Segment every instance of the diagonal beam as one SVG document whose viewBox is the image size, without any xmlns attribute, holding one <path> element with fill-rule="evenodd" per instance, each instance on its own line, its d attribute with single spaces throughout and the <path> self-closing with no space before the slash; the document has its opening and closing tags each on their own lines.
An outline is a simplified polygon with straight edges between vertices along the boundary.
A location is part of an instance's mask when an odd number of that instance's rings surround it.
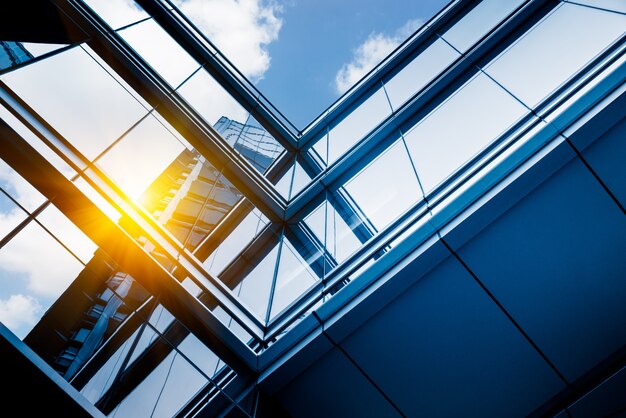
<svg viewBox="0 0 626 418">
<path fill-rule="evenodd" d="M 64 176 L 5 122 L 0 120 L 0 157 L 49 199 L 71 221 L 97 245 L 119 264 L 120 268 L 132 276 L 153 295 L 159 295 L 162 304 L 204 343 L 237 372 L 245 375 L 254 373 L 256 366 L 256 354 L 232 333 L 210 310 L 191 294 L 143 248 L 138 243 L 91 201 L 68 179 Z"/>
<path fill-rule="evenodd" d="M 101 58 L 135 90 L 170 124 L 215 167 L 259 208 L 272 221 L 281 221 L 287 204 L 268 179 L 259 173 L 246 159 L 241 156 L 194 110 L 180 97 L 172 89 L 133 49 L 96 14 L 82 2 L 78 0 L 53 0 L 55 4 L 85 31 L 92 37 L 88 44 Z"/>
<path fill-rule="evenodd" d="M 227 90 L 229 94 L 243 106 L 285 149 L 292 153 L 297 150 L 297 139 L 293 132 L 294 128 L 285 124 L 269 109 L 259 99 L 260 94 L 241 73 L 237 78 L 232 71 L 238 71 L 227 59 L 209 48 L 206 43 L 213 47 L 205 37 L 203 42 L 199 37 L 203 35 L 190 20 L 184 21 L 171 10 L 171 6 L 157 0 L 136 0 L 138 4 L 153 17 L 156 22 L 191 56 L 205 68 L 218 83 Z M 280 115 L 285 120 L 284 116 Z"/>
</svg>

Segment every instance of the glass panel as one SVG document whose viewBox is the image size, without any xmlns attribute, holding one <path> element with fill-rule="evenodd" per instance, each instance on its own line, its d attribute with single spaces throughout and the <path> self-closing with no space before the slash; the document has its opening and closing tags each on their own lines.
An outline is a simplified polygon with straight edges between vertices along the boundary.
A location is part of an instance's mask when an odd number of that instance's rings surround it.
<svg viewBox="0 0 626 418">
<path fill-rule="evenodd" d="M 166 309 L 160 304 L 154 309 L 150 317 L 149 322 L 159 333 L 164 333 L 167 328 L 175 321 L 175 317 Z"/>
<path fill-rule="evenodd" d="M 310 183 L 311 179 L 304 170 L 300 164 L 295 162 L 283 176 L 276 185 L 276 188 L 287 200 L 292 198 L 296 195 Z"/>
<path fill-rule="evenodd" d="M 385 88 L 392 106 L 396 110 L 432 79 L 461 55 L 443 41 L 438 39 L 413 59 L 409 63 L 390 79 L 385 84 Z"/>
<path fill-rule="evenodd" d="M 215 124 L 215 129 L 225 137 L 237 133 L 237 138 L 233 144 L 233 148 L 238 152 L 261 173 L 264 173 L 269 167 L 273 161 L 277 159 L 284 149 L 251 115 L 243 125 L 232 121 L 228 123 L 228 128 L 219 123 Z"/>
<path fill-rule="evenodd" d="M 41 193 L 14 170 L 4 161 L 0 159 L 0 187 L 17 201 L 21 205 L 27 210 L 31 212 L 36 209 L 47 200 Z"/>
<path fill-rule="evenodd" d="M 276 190 L 286 199 L 289 199 L 294 174 L 295 164 L 291 163 L 290 166 L 284 174 L 280 179 L 275 185 Z"/>
<path fill-rule="evenodd" d="M 68 252 L 36 223 L 31 222 L 18 234 L 0 249 L 0 321 L 20 338 L 24 337 L 52 304 L 83 269 L 83 265 Z"/>
<path fill-rule="evenodd" d="M 21 46 L 30 54 L 34 57 L 38 57 L 61 48 L 68 46 L 68 44 L 56 44 L 38 43 L 20 42 Z"/>
<path fill-rule="evenodd" d="M 204 268 L 208 270 L 212 275 L 218 276 L 224 269 L 264 228 L 269 220 L 250 204 L 246 202 L 247 210 L 243 208 L 248 214 L 242 221 L 235 226 L 233 230 L 216 248 L 203 264 Z"/>
<path fill-rule="evenodd" d="M 95 60 L 83 48 L 75 48 L 2 76 L 2 80 L 89 159 L 93 158 L 122 134 L 146 113 L 146 109 Z"/>
<path fill-rule="evenodd" d="M 80 392 L 84 396 L 91 402 L 95 404 L 105 393 L 114 381 L 116 376 L 132 346 L 132 344 L 140 330 L 138 330 L 133 333 L 131 337 L 125 341 L 95 374 L 84 387 Z"/>
<path fill-rule="evenodd" d="M 167 357 L 158 364 L 146 377 L 120 404 L 110 416 L 114 417 L 135 416 L 172 416 L 203 386 L 208 382 L 202 375 L 176 351 L 172 351 Z"/>
<path fill-rule="evenodd" d="M 86 264 L 92 258 L 97 246 L 73 223 L 60 211 L 54 205 L 49 205 L 37 218 L 41 223 L 44 226 L 56 237 L 74 254 Z"/>
<path fill-rule="evenodd" d="M 626 2 L 623 0 L 576 0 L 576 3 L 587 5 L 594 7 L 602 8 L 606 10 L 624 13 L 626 13 Z"/>
<path fill-rule="evenodd" d="M 462 53 L 467 50 L 525 1 L 526 0 L 484 0 L 471 10 L 458 22 L 448 30 L 443 33 L 442 37 Z"/>
<path fill-rule="evenodd" d="M 625 32 L 626 24 L 626 15 L 615 14 L 589 8 L 564 3 L 512 45 L 484 70 L 527 105 L 533 107 L 575 73 L 617 38 Z"/>
<path fill-rule="evenodd" d="M 67 178 L 72 178 L 76 175 L 76 171 L 73 169 L 43 142 L 36 136 L 22 123 L 11 113 L 0 105 L 0 118 L 4 120 L 10 127 L 26 141 L 63 175 Z M 0 167 L 0 174 L 5 170 Z M 3 161 L 0 161 L 0 165 L 5 164 Z M 29 205 L 31 209 L 36 208 Z M 28 182 L 29 187 L 33 189 Z M 43 195 L 40 199 L 44 199 Z"/>
<path fill-rule="evenodd" d="M 290 195 L 290 198 L 292 198 L 298 194 L 302 190 L 311 182 L 311 178 L 305 171 L 299 162 L 296 162 L 294 175 L 293 182 Z M 302 157 L 298 157 L 299 159 Z"/>
<path fill-rule="evenodd" d="M 381 230 L 399 215 L 423 197 L 417 178 L 402 139 L 399 139 L 386 151 L 352 179 L 346 183 L 344 187 L 354 202 L 357 210 L 365 215 L 377 230 Z"/>
<path fill-rule="evenodd" d="M 263 173 L 284 149 L 228 92 L 203 69 L 195 74 L 176 90 L 222 137 L 228 143 L 254 166 L 259 172 Z"/>
<path fill-rule="evenodd" d="M 132 198 L 137 199 L 173 162 L 185 150 L 185 146 L 178 141 L 154 116 L 148 115 L 100 158 L 97 163 L 116 183 L 122 190 Z"/>
<path fill-rule="evenodd" d="M 148 17 L 150 16 L 135 2 L 131 0 L 85 0 L 86 3 L 102 18 L 106 21 L 111 28 L 116 29 Z"/>
<path fill-rule="evenodd" d="M 352 206 L 348 204 L 344 194 L 335 192 L 333 196 L 312 212 L 304 221 L 320 242 L 324 244 L 329 255 L 334 258 L 334 265 L 340 264 L 359 247 L 366 240 L 374 234 L 373 228 L 363 222 L 362 215 L 357 213 Z"/>
<path fill-rule="evenodd" d="M 365 134 L 369 132 L 387 117 L 391 112 L 391 108 L 383 89 L 379 88 L 369 97 L 343 119 L 330 129 L 329 134 L 328 164 L 332 164 L 336 160 L 346 151 L 360 140 Z"/>
<path fill-rule="evenodd" d="M 288 239 L 284 239 L 281 251 L 272 303 L 270 319 L 279 313 L 324 275 L 323 258 L 319 252 L 311 248 L 311 244 L 305 243 L 299 243 L 298 247 L 301 251 L 297 251 L 294 246 Z"/>
<path fill-rule="evenodd" d="M 204 70 L 200 70 L 195 74 L 181 86 L 176 90 L 209 124 L 214 125 L 223 117 L 233 121 L 237 121 L 241 123 L 245 122 L 248 116 L 248 112 L 234 99 L 227 93 L 225 89 Z M 231 145 L 235 142 L 223 135 Z"/>
<path fill-rule="evenodd" d="M 221 367 L 218 367 L 221 359 L 210 350 L 193 334 L 189 334 L 178 346 L 178 350 L 183 354 L 197 367 L 207 376 L 211 378 L 214 376 Z M 225 367 L 223 361 L 220 366 Z"/>
<path fill-rule="evenodd" d="M 178 87 L 183 81 L 199 68 L 199 64 L 153 20 L 148 20 L 118 32 L 131 47 L 157 72 L 174 88 Z"/>
<path fill-rule="evenodd" d="M 322 135 L 308 152 L 312 159 L 321 163 L 319 164 L 323 166 L 328 166 L 328 134 L 326 128 L 326 132 Z"/>
<path fill-rule="evenodd" d="M 5 195 L 4 190 L 0 190 L 0 240 L 1 240 L 27 217 L 27 213 L 17 206 L 10 198 Z"/>
<path fill-rule="evenodd" d="M 275 234 L 268 238 L 262 234 L 248 249 L 249 251 L 245 252 L 238 258 L 237 263 L 223 273 L 220 278 L 230 286 L 234 283 L 237 283 L 233 291 L 241 300 L 260 320 L 265 321 L 269 300 L 271 288 L 275 272 L 279 246 Z"/>
<path fill-rule="evenodd" d="M 405 136 L 408 149 L 425 193 L 429 193 L 433 188 L 459 168 L 500 135 L 515 122 L 529 111 L 483 73 L 479 73 L 415 126 L 409 129 Z"/>
</svg>

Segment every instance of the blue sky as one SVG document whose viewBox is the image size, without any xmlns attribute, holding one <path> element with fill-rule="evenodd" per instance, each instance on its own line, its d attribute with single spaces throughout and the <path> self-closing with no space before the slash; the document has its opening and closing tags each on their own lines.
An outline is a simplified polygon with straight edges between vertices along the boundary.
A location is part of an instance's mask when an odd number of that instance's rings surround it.
<svg viewBox="0 0 626 418">
<path fill-rule="evenodd" d="M 344 65 L 349 65 L 355 58 L 355 51 L 369 39 L 378 38 L 382 43 L 386 40 L 399 41 L 411 32 L 402 29 L 408 23 L 414 29 L 434 15 L 447 4 L 447 0 L 410 1 L 402 0 L 371 0 L 367 1 L 351 0 L 292 0 L 281 4 L 281 9 L 277 14 L 282 23 L 277 39 L 266 46 L 271 59 L 269 69 L 257 83 L 257 87 L 298 127 L 302 128 L 340 96 L 335 84 L 336 75 Z"/>
</svg>

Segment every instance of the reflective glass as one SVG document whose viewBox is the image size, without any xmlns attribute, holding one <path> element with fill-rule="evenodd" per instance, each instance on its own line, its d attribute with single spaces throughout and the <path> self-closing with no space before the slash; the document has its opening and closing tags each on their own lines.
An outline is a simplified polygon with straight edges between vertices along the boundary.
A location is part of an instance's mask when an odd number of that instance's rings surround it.
<svg viewBox="0 0 626 418">
<path fill-rule="evenodd" d="M 111 28 L 116 29 L 149 17 L 147 13 L 135 2 L 132 0 L 85 0 L 85 3 L 97 13 L 100 17 L 104 19 Z"/>
<path fill-rule="evenodd" d="M 38 57 L 69 45 L 65 44 L 58 44 L 36 43 L 23 42 L 19 43 L 28 51 L 28 53 L 35 57 Z"/>
<path fill-rule="evenodd" d="M 392 111 L 387 98 L 383 89 L 379 88 L 369 97 L 362 103 L 361 103 L 344 118 L 335 125 L 330 128 L 328 136 L 328 164 L 332 164 L 336 160 L 346 151 L 360 140 L 365 134 L 369 132 L 385 119 Z"/>
<path fill-rule="evenodd" d="M 95 60 L 83 48 L 75 48 L 2 76 L 2 80 L 39 114 L 89 159 L 93 159 L 146 113 L 146 109 Z"/>
<path fill-rule="evenodd" d="M 320 163 L 320 165 L 324 166 L 328 165 L 328 134 L 326 129 L 325 133 L 317 140 L 313 146 L 308 152 L 311 158 Z"/>
<path fill-rule="evenodd" d="M 212 125 L 224 140 L 229 144 L 261 173 L 264 173 L 271 164 L 280 154 L 284 149 L 227 91 L 204 70 L 200 70 L 176 90 L 178 94 L 186 100 L 205 121 Z"/>
<path fill-rule="evenodd" d="M 311 178 L 306 172 L 300 163 L 296 162 L 293 180 L 291 189 L 290 198 L 292 198 L 298 194 L 302 190 L 311 182 Z"/>
<path fill-rule="evenodd" d="M 95 404 L 106 392 L 114 382 L 115 378 L 132 346 L 134 340 L 139 332 L 139 329 L 133 333 L 131 337 L 126 340 L 94 375 L 83 388 L 80 392 L 84 396 L 91 402 Z"/>
<path fill-rule="evenodd" d="M 618 12 L 622 13 L 626 13 L 626 3 L 622 0 L 577 0 L 574 2 L 581 4 L 588 5 L 593 7 L 602 8 L 606 10 Z"/>
<path fill-rule="evenodd" d="M 0 159 L 0 187 L 11 196 L 23 207 L 31 213 L 47 200 L 38 190 L 22 177 L 5 162 Z"/>
<path fill-rule="evenodd" d="M 125 135 L 96 162 L 115 182 L 129 196 L 136 199 L 172 164 L 185 148 L 154 116 L 148 115 Z"/>
<path fill-rule="evenodd" d="M 243 254 L 239 257 L 237 265 L 231 267 L 232 269 L 241 270 L 229 275 L 229 280 L 231 276 L 233 281 L 239 282 L 233 291 L 237 296 L 260 320 L 264 321 L 268 306 L 272 283 L 274 278 L 279 246 L 274 235 L 271 240 L 267 239 L 262 242 L 257 238 L 258 243 L 253 250 L 256 254 Z M 254 262 L 249 258 L 254 257 Z M 231 269 L 227 269 L 225 273 L 230 271 Z M 220 277 L 224 280 L 224 274 Z"/>
<path fill-rule="evenodd" d="M 283 176 L 276 185 L 276 189 L 287 199 L 291 199 L 296 195 L 310 183 L 311 179 L 299 163 L 295 162 Z"/>
<path fill-rule="evenodd" d="M 307 289 L 324 275 L 323 260 L 319 251 L 316 251 L 308 245 L 301 243 L 297 245 L 300 251 L 297 251 L 293 244 L 287 239 L 284 239 L 281 250 L 274 291 L 271 310 L 270 319 L 279 313 L 299 296 Z M 317 266 L 317 272 L 315 272 L 315 263 Z"/>
<path fill-rule="evenodd" d="M 392 107 L 396 110 L 417 92 L 423 88 L 426 84 L 456 59 L 461 55 L 443 41 L 438 39 L 429 46 L 412 60 L 403 68 L 385 83 L 385 89 L 391 103 Z"/>
<path fill-rule="evenodd" d="M 25 63 L 33 59 L 34 54 L 27 50 L 25 46 L 20 42 L 0 40 L 0 72 L 5 70 L 10 71 L 12 67 Z"/>
<path fill-rule="evenodd" d="M 423 197 L 418 180 L 402 139 L 400 139 L 353 178 L 346 183 L 344 187 L 355 204 L 357 210 L 365 215 L 377 230 L 381 230 L 400 214 Z"/>
<path fill-rule="evenodd" d="M 76 175 L 76 171 L 72 168 L 48 146 L 36 136 L 22 123 L 11 113 L 0 105 L 0 118 L 4 120 L 9 126 L 27 142 L 63 175 L 67 178 L 71 178 Z M 0 167 L 0 173 L 2 173 L 4 169 Z M 28 206 L 32 209 L 35 207 Z M 0 165 L 4 163 L 0 161 Z"/>
<path fill-rule="evenodd" d="M 176 351 L 171 351 L 149 374 L 120 404 L 110 416 L 114 417 L 137 416 L 172 416 L 203 386 L 207 383 L 207 379 L 202 375 Z"/>
<path fill-rule="evenodd" d="M 219 368 L 220 359 L 210 350 L 193 334 L 189 334 L 178 346 L 178 350 L 183 354 L 197 367 L 207 376 L 211 378 L 218 372 Z M 224 365 L 222 362 L 222 368 Z"/>
<path fill-rule="evenodd" d="M 527 0 L 483 0 L 448 30 L 442 34 L 442 37 L 458 50 L 462 53 L 466 51 L 519 6 Z"/>
<path fill-rule="evenodd" d="M 218 276 L 235 258 L 263 229 L 268 222 L 267 218 L 250 204 L 246 202 L 248 215 L 236 225 L 230 234 L 223 240 L 206 260 L 203 265 L 211 274 Z"/>
<path fill-rule="evenodd" d="M 161 26 L 151 19 L 132 26 L 126 29 L 121 30 L 117 33 L 158 73 L 175 89 L 200 66 Z"/>
<path fill-rule="evenodd" d="M 86 264 L 92 257 L 97 247 L 84 233 L 61 212 L 53 205 L 49 205 L 37 218 L 40 222 L 74 254 Z"/>
<path fill-rule="evenodd" d="M 525 34 L 489 65 L 484 70 L 493 77 L 529 107 L 534 107 L 551 92 L 562 84 L 618 37 L 626 32 L 626 15 L 622 15 L 564 3 Z"/>
<path fill-rule="evenodd" d="M 515 122 L 528 112 L 526 108 L 481 72 L 408 131 L 404 136 L 423 189 L 426 194 L 494 140 Z"/>
<path fill-rule="evenodd" d="M 332 196 L 305 218 L 304 222 L 311 230 L 320 242 L 324 244 L 329 255 L 334 258 L 334 265 L 341 263 L 358 248 L 360 247 L 362 242 L 373 235 L 373 228 L 365 222 L 362 214 L 356 211 L 354 207 L 345 199 L 344 194 L 335 192 Z"/>
<path fill-rule="evenodd" d="M 39 320 L 45 312 L 85 267 L 66 250 L 49 234 L 42 228 L 34 222 L 30 222 L 25 228 L 0 249 L 0 321 L 20 338 L 24 337 Z"/>
<path fill-rule="evenodd" d="M 214 125 L 223 117 L 242 123 L 246 122 L 249 113 L 216 81 L 212 78 L 208 72 L 202 69 L 195 74 L 181 86 L 176 90 L 209 124 Z M 230 141 L 231 145 L 235 141 Z M 224 138 L 228 141 L 230 138 Z"/>
<path fill-rule="evenodd" d="M 27 217 L 27 213 L 20 208 L 8 197 L 0 189 L 0 240 L 1 240 Z"/>
</svg>

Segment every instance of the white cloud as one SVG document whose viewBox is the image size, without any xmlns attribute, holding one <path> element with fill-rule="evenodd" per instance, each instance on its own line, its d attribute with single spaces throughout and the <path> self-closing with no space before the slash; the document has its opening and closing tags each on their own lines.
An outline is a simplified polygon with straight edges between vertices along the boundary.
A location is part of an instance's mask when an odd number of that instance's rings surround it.
<svg viewBox="0 0 626 418">
<path fill-rule="evenodd" d="M 383 59 L 396 47 L 423 24 L 423 20 L 419 19 L 414 19 L 407 22 L 393 34 L 389 35 L 381 33 L 371 33 L 366 40 L 353 51 L 353 56 L 352 61 L 343 65 L 336 75 L 335 80 L 335 88 L 338 93 L 342 93 L 347 90 L 373 68 Z"/>
<path fill-rule="evenodd" d="M 4 300 L 0 299 L 0 322 L 1 322 L 19 336 L 23 331 L 27 332 L 26 328 L 30 329 L 36 322 L 39 318 L 42 308 L 38 301 L 32 297 L 21 294 L 15 294 Z"/>
<path fill-rule="evenodd" d="M 33 294 L 48 299 L 53 300 L 59 296 L 77 276 L 79 272 L 83 269 L 83 265 L 76 260 L 47 233 L 40 227 L 32 222 L 4 246 L 0 252 L 0 267 L 4 270 L 2 280 L 26 280 L 22 292 Z M 24 279 L 19 275 L 25 275 Z M 18 274 L 14 277 L 12 273 Z"/>
<path fill-rule="evenodd" d="M 270 56 L 267 48 L 269 44 L 277 39 L 283 21 L 279 16 L 282 8 L 273 1 L 255 0 L 179 0 L 177 5 L 237 67 L 242 73 L 253 80 L 261 79 L 270 66 Z"/>
</svg>

